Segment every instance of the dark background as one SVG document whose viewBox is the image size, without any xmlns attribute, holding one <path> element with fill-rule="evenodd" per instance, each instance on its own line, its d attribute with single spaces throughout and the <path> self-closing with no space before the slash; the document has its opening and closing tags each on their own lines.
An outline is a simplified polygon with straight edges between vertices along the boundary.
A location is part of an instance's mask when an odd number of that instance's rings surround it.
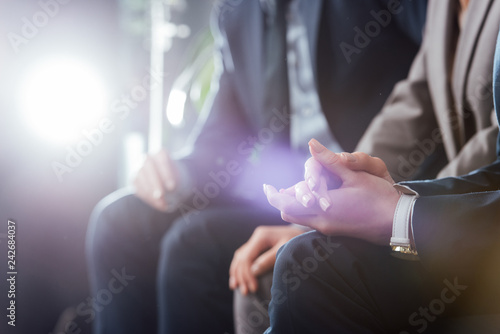
<svg viewBox="0 0 500 334">
<path fill-rule="evenodd" d="M 41 9 L 37 0 L 0 0 L 0 251 L 0 333 L 52 333 L 63 311 L 92 297 L 88 288 L 84 251 L 85 236 L 89 217 L 94 206 L 102 198 L 123 184 L 119 179 L 123 158 L 123 139 L 131 130 L 147 134 L 148 100 L 143 101 L 124 122 L 117 123 L 113 132 L 105 136 L 102 143 L 93 150 L 73 172 L 64 175 L 63 182 L 59 182 L 51 166 L 53 161 L 63 162 L 68 151 L 64 145 L 54 145 L 43 140 L 27 126 L 15 99 L 22 84 L 20 73 L 38 59 L 60 54 L 76 55 L 94 65 L 108 83 L 111 98 L 116 98 L 141 82 L 146 75 L 149 64 L 149 0 L 73 0 L 60 5 L 59 11 L 27 44 L 19 46 L 19 52 L 15 53 L 7 36 L 10 31 L 21 35 L 22 17 L 30 18 Z M 172 22 L 187 24 L 192 30 L 188 39 L 173 38 L 172 47 L 165 55 L 165 100 L 174 79 L 180 72 L 191 42 L 200 31 L 207 28 L 211 1 L 192 1 L 169 1 L 177 6 L 172 11 Z M 16 327 L 7 326 L 7 240 L 6 235 L 8 218 L 16 221 L 16 267 L 18 273 L 16 284 Z M 90 325 L 78 317 L 74 320 L 78 327 L 69 333 L 88 333 Z"/>
</svg>

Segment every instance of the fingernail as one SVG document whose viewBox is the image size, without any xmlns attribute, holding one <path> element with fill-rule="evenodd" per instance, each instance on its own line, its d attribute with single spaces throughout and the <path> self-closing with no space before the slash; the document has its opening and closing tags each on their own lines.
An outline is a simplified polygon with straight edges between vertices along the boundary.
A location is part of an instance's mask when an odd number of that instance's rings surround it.
<svg viewBox="0 0 500 334">
<path fill-rule="evenodd" d="M 322 210 L 326 212 L 327 210 L 331 205 L 330 203 L 326 198 L 322 197 L 319 201 L 320 206 Z"/>
<path fill-rule="evenodd" d="M 263 190 L 265 195 L 267 196 L 267 185 L 265 184 L 263 184 Z"/>
<path fill-rule="evenodd" d="M 312 199 L 312 197 L 308 194 L 304 194 L 302 198 L 302 202 L 303 206 L 308 207 L 310 202 Z"/>
<path fill-rule="evenodd" d="M 315 139 L 311 139 L 309 142 L 309 144 L 312 150 L 317 153 L 321 153 L 325 148 L 324 146 Z"/>
<path fill-rule="evenodd" d="M 280 211 L 280 215 L 282 220 L 286 221 L 286 216 L 284 212 L 282 211 Z"/>
<path fill-rule="evenodd" d="M 316 184 L 312 177 L 308 179 L 307 182 L 308 186 L 310 190 L 314 190 L 316 188 Z"/>
<path fill-rule="evenodd" d="M 353 155 L 349 153 L 344 152 L 342 153 L 341 153 L 346 159 L 347 160 L 350 162 L 352 162 L 356 161 L 356 157 Z"/>
</svg>

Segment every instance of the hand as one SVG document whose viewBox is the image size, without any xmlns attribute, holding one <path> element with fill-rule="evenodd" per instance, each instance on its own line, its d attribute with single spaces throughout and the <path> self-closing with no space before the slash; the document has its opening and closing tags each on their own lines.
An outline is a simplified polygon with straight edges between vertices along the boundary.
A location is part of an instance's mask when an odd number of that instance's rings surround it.
<svg viewBox="0 0 500 334">
<path fill-rule="evenodd" d="M 306 193 L 314 194 L 309 187 L 310 182 L 303 181 L 291 188 L 277 192 L 273 186 L 264 186 L 269 203 L 281 211 L 283 220 L 293 223 L 308 226 L 328 235 L 348 236 L 362 239 L 376 244 L 385 245 L 389 244 L 392 228 L 392 222 L 395 210 L 400 194 L 394 189 L 392 180 L 383 162 L 379 159 L 371 157 L 365 154 L 341 155 L 329 151 L 317 141 L 311 141 L 310 146 L 313 157 L 327 170 L 338 178 L 339 187 L 335 189 L 325 189 L 327 181 L 320 181 L 313 187 L 322 193 L 320 198 L 328 200 L 328 205 L 322 205 L 320 199 L 319 204 L 306 207 L 300 200 Z"/>
<path fill-rule="evenodd" d="M 134 182 L 136 196 L 137 196 L 155 209 L 166 212 L 169 209 L 168 204 L 165 198 L 166 193 L 175 191 L 177 187 L 178 173 L 177 168 L 165 150 L 163 150 L 155 154 L 147 156 L 143 165 L 138 172 Z"/>
<path fill-rule="evenodd" d="M 230 267 L 230 273 L 229 287 L 233 290 L 239 287 L 242 294 L 246 296 L 248 292 L 256 293 L 258 286 L 257 281 L 257 277 L 271 270 L 274 266 L 278 249 L 285 243 L 294 237 L 303 233 L 305 231 L 292 226 L 258 226 L 248 241 L 235 251 Z"/>
<path fill-rule="evenodd" d="M 342 181 L 335 175 L 331 169 L 336 165 L 341 164 L 354 171 L 364 171 L 368 173 L 382 178 L 394 185 L 394 181 L 390 175 L 385 164 L 381 159 L 372 157 L 365 153 L 361 152 L 335 154 L 327 149 L 315 139 L 311 139 L 309 143 L 310 151 L 313 157 L 309 158 L 305 164 L 305 170 L 304 179 L 307 183 L 309 189 L 304 195 L 310 194 L 317 191 L 316 196 L 319 201 L 323 198 L 322 207 L 327 208 L 330 204 L 327 200 L 324 187 L 320 187 L 322 178 L 325 178 L 327 182 L 327 189 L 334 189 L 339 187 Z"/>
</svg>

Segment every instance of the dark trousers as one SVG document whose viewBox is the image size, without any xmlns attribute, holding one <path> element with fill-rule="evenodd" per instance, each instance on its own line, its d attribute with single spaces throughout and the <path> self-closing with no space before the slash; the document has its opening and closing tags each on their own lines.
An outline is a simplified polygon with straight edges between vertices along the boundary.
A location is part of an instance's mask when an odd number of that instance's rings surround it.
<svg viewBox="0 0 500 334">
<path fill-rule="evenodd" d="M 256 226 L 283 224 L 278 212 L 268 207 L 260 208 L 238 204 L 215 207 L 190 214 L 188 219 L 177 213 L 167 214 L 154 210 L 132 195 L 122 191 L 109 196 L 97 206 L 92 216 L 87 243 L 87 253 L 92 292 L 96 302 L 93 320 L 95 333 L 214 333 L 221 334 L 234 332 L 233 315 L 233 293 L 228 287 L 229 267 L 234 251 L 247 241 Z"/>
<path fill-rule="evenodd" d="M 389 247 L 380 247 L 355 239 L 325 236 L 317 232 L 310 232 L 293 239 L 281 248 L 278 254 L 274 273 L 272 289 L 272 298 L 269 308 L 271 326 L 266 333 L 398 333 L 498 333 L 500 328 L 497 315 L 483 315 L 454 319 L 458 315 L 464 315 L 463 310 L 469 309 L 481 290 L 463 284 L 458 277 L 432 278 L 419 261 L 405 261 L 392 256 Z"/>
</svg>

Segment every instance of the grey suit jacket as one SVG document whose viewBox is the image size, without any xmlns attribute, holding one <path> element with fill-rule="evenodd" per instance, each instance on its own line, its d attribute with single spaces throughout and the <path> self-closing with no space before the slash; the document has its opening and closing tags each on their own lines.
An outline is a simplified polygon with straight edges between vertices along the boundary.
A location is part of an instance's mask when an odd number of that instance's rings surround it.
<svg viewBox="0 0 500 334">
<path fill-rule="evenodd" d="M 383 159 L 395 180 L 409 179 L 417 176 L 434 177 L 461 175 L 493 162 L 496 158 L 495 145 L 498 131 L 493 106 L 492 89 L 492 72 L 496 37 L 499 29 L 500 15 L 500 1 L 487 0 L 471 1 L 468 9 L 456 47 L 456 58 L 453 52 L 453 28 L 456 15 L 454 9 L 455 0 L 434 0 L 429 3 L 426 27 L 421 48 L 412 65 L 408 78 L 397 84 L 382 111 L 373 121 L 357 147 L 357 151 L 363 151 Z"/>
</svg>

